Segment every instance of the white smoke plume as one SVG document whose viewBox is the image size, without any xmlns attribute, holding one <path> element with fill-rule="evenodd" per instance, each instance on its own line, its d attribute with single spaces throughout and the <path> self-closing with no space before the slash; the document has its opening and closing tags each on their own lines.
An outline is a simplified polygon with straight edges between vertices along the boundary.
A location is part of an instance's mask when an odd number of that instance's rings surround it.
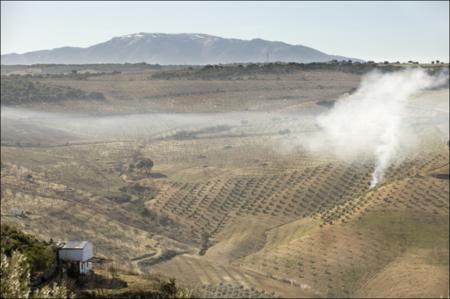
<svg viewBox="0 0 450 299">
<path fill-rule="evenodd" d="M 401 141 L 404 137 L 402 133 L 402 117 L 409 99 L 415 94 L 425 89 L 438 86 L 448 81 L 448 73 L 437 76 L 431 76 L 421 69 L 412 69 L 397 72 L 384 74 L 377 72 L 371 73 L 364 77 L 359 88 L 352 94 L 338 100 L 333 108 L 326 113 L 318 117 L 317 122 L 322 130 L 320 138 L 329 141 L 328 145 L 339 155 L 344 156 L 351 154 L 353 156 L 360 154 L 370 155 L 375 158 L 375 169 L 372 175 L 371 188 L 375 186 L 382 180 L 385 171 L 397 157 L 401 156 Z M 317 142 L 317 138 L 314 147 L 324 146 L 324 142 Z"/>
</svg>

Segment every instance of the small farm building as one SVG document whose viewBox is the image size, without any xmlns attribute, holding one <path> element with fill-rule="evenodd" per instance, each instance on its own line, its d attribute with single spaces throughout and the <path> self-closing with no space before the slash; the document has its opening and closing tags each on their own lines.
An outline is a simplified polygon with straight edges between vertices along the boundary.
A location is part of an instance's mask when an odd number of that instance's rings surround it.
<svg viewBox="0 0 450 299">
<path fill-rule="evenodd" d="M 86 274 L 92 269 L 92 264 L 91 260 L 94 256 L 93 251 L 93 244 L 89 241 L 68 241 L 59 249 L 58 253 L 58 257 L 60 261 L 69 262 L 74 262 L 78 264 L 79 270 L 81 274 Z"/>
</svg>

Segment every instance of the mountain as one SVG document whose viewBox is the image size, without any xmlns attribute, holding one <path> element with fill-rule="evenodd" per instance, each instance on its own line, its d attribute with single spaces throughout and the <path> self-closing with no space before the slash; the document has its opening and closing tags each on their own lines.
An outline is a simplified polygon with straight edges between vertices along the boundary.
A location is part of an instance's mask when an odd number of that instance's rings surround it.
<svg viewBox="0 0 450 299">
<path fill-rule="evenodd" d="M 152 64 L 186 64 L 197 65 L 227 63 L 264 62 L 297 62 L 301 63 L 318 62 L 326 62 L 334 59 L 341 60 L 360 60 L 339 56 L 330 55 L 302 45 L 291 45 L 283 42 L 271 41 L 260 39 L 244 40 L 223 38 L 205 34 L 173 34 L 151 33 L 137 33 L 113 38 L 105 42 L 84 48 L 76 47 L 65 47 L 48 50 L 35 51 L 22 54 L 7 54 L 1 56 L 1 64 L 9 65 L 14 64 L 47 64 L 51 63 L 60 64 L 118 63 L 135 63 L 144 62 Z"/>
</svg>

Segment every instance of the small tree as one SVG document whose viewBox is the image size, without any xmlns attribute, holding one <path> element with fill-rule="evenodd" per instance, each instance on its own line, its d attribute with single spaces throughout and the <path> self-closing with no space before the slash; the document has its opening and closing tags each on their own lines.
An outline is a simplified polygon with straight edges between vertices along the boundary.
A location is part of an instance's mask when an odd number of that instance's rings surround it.
<svg viewBox="0 0 450 299">
<path fill-rule="evenodd" d="M 31 290 L 29 285 L 30 277 L 30 269 L 25 256 L 15 251 L 9 259 L 5 254 L 1 253 L 1 265 L 0 269 L 1 281 L 0 294 L 2 298 L 29 298 Z"/>
<path fill-rule="evenodd" d="M 148 168 L 146 169 L 151 170 L 154 165 L 153 161 L 145 158 L 138 161 L 135 166 L 138 168 Z"/>
<path fill-rule="evenodd" d="M 1 298 L 68 298 L 72 296 L 65 287 L 54 284 L 50 287 L 46 286 L 31 293 L 30 282 L 30 267 L 25 256 L 22 253 L 15 251 L 9 259 L 2 251 L 1 256 L 1 261 L 0 274 L 1 278 L 0 283 L 0 294 Z"/>
<path fill-rule="evenodd" d="M 174 298 L 177 292 L 176 282 L 175 279 L 172 278 L 167 281 L 165 281 L 161 282 L 161 284 L 159 288 L 162 293 L 168 298 Z"/>
<path fill-rule="evenodd" d="M 209 238 L 210 236 L 208 232 L 207 231 L 203 231 L 201 235 L 201 244 L 200 248 L 199 255 L 204 255 L 206 252 L 208 248 Z"/>
</svg>

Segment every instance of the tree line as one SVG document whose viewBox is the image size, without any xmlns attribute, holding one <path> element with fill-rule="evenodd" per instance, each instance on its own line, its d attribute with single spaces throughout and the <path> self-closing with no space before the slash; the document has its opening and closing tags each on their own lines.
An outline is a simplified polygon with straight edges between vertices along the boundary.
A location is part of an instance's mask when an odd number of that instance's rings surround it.
<svg viewBox="0 0 450 299">
<path fill-rule="evenodd" d="M 16 105 L 40 102 L 58 102 L 66 100 L 104 100 L 105 98 L 101 92 L 88 92 L 78 89 L 69 87 L 57 86 L 53 86 L 29 79 L 17 78 L 11 78 L 3 76 L 1 78 L 1 105 Z"/>
</svg>

